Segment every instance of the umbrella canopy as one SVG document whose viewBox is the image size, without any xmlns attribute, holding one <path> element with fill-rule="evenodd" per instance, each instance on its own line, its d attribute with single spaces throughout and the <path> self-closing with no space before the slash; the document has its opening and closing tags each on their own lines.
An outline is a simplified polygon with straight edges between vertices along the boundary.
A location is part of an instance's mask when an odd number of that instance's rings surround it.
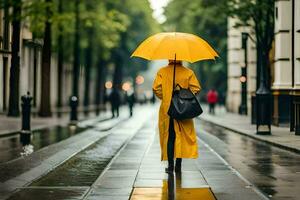
<svg viewBox="0 0 300 200">
<path fill-rule="evenodd" d="M 219 56 L 214 49 L 203 39 L 195 35 L 187 33 L 173 32 L 162 32 L 164 33 L 159 33 L 149 37 L 145 41 L 141 43 L 131 56 L 139 57 L 150 60 L 162 59 L 179 60 L 187 61 L 192 63 L 198 61 L 203 60 L 214 59 Z"/>
</svg>

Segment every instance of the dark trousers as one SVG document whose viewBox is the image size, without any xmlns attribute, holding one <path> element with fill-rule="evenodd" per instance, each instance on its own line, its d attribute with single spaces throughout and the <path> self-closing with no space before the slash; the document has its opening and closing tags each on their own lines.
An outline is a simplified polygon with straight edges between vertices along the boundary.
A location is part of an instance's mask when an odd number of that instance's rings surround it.
<svg viewBox="0 0 300 200">
<path fill-rule="evenodd" d="M 116 114 L 116 116 L 119 117 L 119 106 L 115 105 L 112 105 L 111 107 L 112 117 L 115 117 L 115 112 Z"/>
<path fill-rule="evenodd" d="M 131 116 L 133 115 L 133 104 L 129 104 L 130 117 Z"/>
<path fill-rule="evenodd" d="M 169 167 L 174 167 L 174 148 L 176 137 L 174 126 L 174 119 L 170 118 L 169 129 L 169 135 L 167 145 L 167 149 L 168 161 Z M 180 167 L 181 165 L 182 160 L 181 158 L 177 158 L 176 161 L 176 166 Z"/>
<path fill-rule="evenodd" d="M 209 103 L 209 113 L 214 114 L 215 114 L 215 103 Z"/>
</svg>

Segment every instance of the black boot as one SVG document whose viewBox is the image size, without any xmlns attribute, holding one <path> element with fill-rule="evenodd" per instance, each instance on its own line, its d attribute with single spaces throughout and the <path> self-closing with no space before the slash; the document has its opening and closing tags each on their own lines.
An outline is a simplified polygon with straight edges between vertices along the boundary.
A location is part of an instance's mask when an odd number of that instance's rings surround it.
<svg viewBox="0 0 300 200">
<path fill-rule="evenodd" d="M 178 158 L 176 159 L 175 170 L 176 173 L 181 173 L 181 169 L 182 159 L 181 158 Z"/>
</svg>

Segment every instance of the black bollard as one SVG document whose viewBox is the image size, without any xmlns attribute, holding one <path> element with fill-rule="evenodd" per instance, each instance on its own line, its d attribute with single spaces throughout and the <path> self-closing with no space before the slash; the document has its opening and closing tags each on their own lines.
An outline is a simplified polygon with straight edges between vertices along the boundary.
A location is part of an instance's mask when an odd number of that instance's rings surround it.
<svg viewBox="0 0 300 200">
<path fill-rule="evenodd" d="M 31 102 L 33 98 L 31 97 L 29 92 L 27 92 L 27 95 L 23 95 L 21 98 L 22 104 L 21 103 L 22 109 L 22 127 L 21 134 L 30 134 L 31 132 L 30 122 L 31 112 Z"/>
<path fill-rule="evenodd" d="M 74 124 L 73 125 L 77 124 L 78 119 L 77 115 L 78 99 L 76 96 L 71 96 L 69 101 L 71 109 L 70 118 L 70 124 Z"/>
<path fill-rule="evenodd" d="M 31 143 L 31 139 L 32 135 L 31 134 L 21 133 L 20 136 L 20 141 L 23 146 L 29 145 Z"/>
</svg>

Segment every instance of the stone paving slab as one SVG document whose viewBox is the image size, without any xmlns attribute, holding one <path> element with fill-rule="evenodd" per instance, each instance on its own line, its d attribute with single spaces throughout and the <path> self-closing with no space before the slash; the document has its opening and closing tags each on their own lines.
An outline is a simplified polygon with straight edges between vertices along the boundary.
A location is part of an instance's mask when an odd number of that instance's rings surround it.
<svg viewBox="0 0 300 200">
<path fill-rule="evenodd" d="M 199 118 L 205 122 L 208 122 L 230 130 L 261 141 L 269 143 L 278 147 L 293 151 L 299 153 L 300 153 L 300 136 L 295 135 L 294 132 L 290 132 L 288 127 L 283 127 L 271 126 L 272 135 L 256 135 L 256 125 L 251 125 L 251 120 L 249 116 L 244 116 L 233 113 L 226 112 L 224 109 L 220 108 L 216 110 L 216 114 L 211 116 L 208 112 L 204 112 Z"/>
</svg>

